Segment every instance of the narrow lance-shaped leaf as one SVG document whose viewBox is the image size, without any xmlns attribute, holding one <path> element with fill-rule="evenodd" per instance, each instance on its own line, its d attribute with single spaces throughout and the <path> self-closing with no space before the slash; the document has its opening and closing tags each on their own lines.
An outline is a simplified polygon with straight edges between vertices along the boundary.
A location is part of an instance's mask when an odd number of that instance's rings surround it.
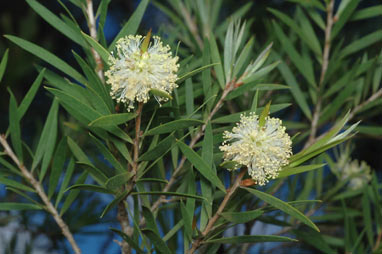
<svg viewBox="0 0 382 254">
<path fill-rule="evenodd" d="M 132 34 L 136 34 L 137 31 L 142 18 L 145 11 L 149 2 L 149 0 L 142 0 L 137 8 L 125 25 L 122 28 L 109 47 L 109 51 L 113 49 L 118 39 L 125 36 Z"/>
<path fill-rule="evenodd" d="M 266 122 L 266 118 L 268 117 L 270 109 L 271 102 L 270 100 L 264 108 L 261 114 L 260 113 L 259 122 L 259 128 L 264 127 L 264 126 Z"/>
<path fill-rule="evenodd" d="M 88 43 L 100 56 L 105 63 L 106 63 L 109 61 L 110 53 L 100 44 L 93 38 L 90 36 L 82 32 L 81 33 L 84 38 L 85 38 Z"/>
<path fill-rule="evenodd" d="M 290 205 L 279 199 L 271 195 L 254 189 L 242 187 L 244 189 L 258 197 L 258 198 L 271 205 L 292 216 L 299 220 L 310 227 L 319 232 L 319 230 L 317 226 L 308 218 L 298 210 Z"/>
<path fill-rule="evenodd" d="M 205 241 L 204 243 L 215 243 L 234 244 L 248 243 L 267 242 L 292 242 L 297 240 L 291 238 L 282 236 L 266 235 L 244 235 L 242 236 L 226 237 L 217 239 L 213 239 Z"/>
<path fill-rule="evenodd" d="M 12 144 L 13 148 L 15 151 L 18 158 L 21 162 L 23 161 L 22 140 L 21 140 L 20 119 L 17 110 L 17 103 L 15 98 L 13 94 L 9 88 L 10 97 L 9 108 L 9 124 L 11 139 Z"/>
<path fill-rule="evenodd" d="M 6 67 L 8 59 L 8 54 L 9 50 L 7 49 L 4 54 L 0 63 L 0 83 L 2 79 L 5 72 Z"/>
<path fill-rule="evenodd" d="M 114 126 L 115 126 L 126 123 L 136 117 L 136 113 L 117 113 L 119 114 L 114 114 L 102 116 L 96 119 L 89 123 L 89 126 L 97 127 Z"/>
<path fill-rule="evenodd" d="M 78 44 L 82 46 L 86 46 L 83 39 L 82 40 L 81 35 L 74 30 L 58 17 L 48 9 L 46 8 L 38 2 L 34 0 L 26 0 L 30 7 L 48 23 L 64 35 Z"/>
<path fill-rule="evenodd" d="M 52 65 L 66 74 L 70 76 L 78 81 L 82 83 L 86 83 L 86 81 L 84 77 L 69 65 L 65 62 L 59 58 L 43 48 L 23 39 L 19 38 L 15 36 L 8 35 L 4 35 L 5 37 L 25 50 L 31 53 L 40 58 L 46 62 Z"/>
<path fill-rule="evenodd" d="M 162 239 L 159 235 L 150 229 L 143 229 L 142 231 L 151 241 L 154 246 L 154 248 L 159 252 L 157 253 L 165 254 L 169 254 L 173 253 Z"/>
<path fill-rule="evenodd" d="M 224 186 L 217 175 L 213 172 L 206 162 L 192 149 L 181 141 L 178 141 L 178 145 L 181 150 L 186 157 L 193 165 L 199 172 L 199 173 L 209 181 L 215 186 L 225 193 L 226 191 Z"/>
<path fill-rule="evenodd" d="M 154 135 L 167 133 L 180 129 L 184 129 L 189 127 L 203 124 L 204 122 L 199 120 L 193 119 L 179 119 L 181 120 L 177 120 L 160 125 L 151 129 L 144 134 L 145 136 Z"/>
</svg>

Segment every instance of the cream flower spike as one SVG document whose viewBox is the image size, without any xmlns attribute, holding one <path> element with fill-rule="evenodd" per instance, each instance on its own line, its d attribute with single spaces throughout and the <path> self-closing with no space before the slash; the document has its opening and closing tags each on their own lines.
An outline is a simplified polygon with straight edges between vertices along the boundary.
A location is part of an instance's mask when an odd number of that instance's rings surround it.
<svg viewBox="0 0 382 254">
<path fill-rule="evenodd" d="M 292 144 L 290 137 L 285 131 L 285 127 L 282 126 L 282 121 L 277 118 L 266 117 L 263 127 L 260 126 L 258 116 L 252 113 L 247 116 L 241 114 L 241 119 L 237 126 L 232 129 L 232 132 L 225 131 L 222 136 L 225 140 L 220 148 L 224 153 L 224 161 L 234 161 L 239 164 L 235 166 L 243 165 L 247 166 L 249 174 L 258 185 L 265 185 L 270 179 L 274 179 L 278 174 L 282 166 L 289 164 L 288 160 L 292 154 L 291 144 Z"/>
<path fill-rule="evenodd" d="M 134 101 L 146 103 L 149 99 L 149 90 L 154 89 L 167 93 L 171 93 L 174 88 L 177 87 L 176 81 L 177 77 L 176 73 L 179 67 L 178 61 L 178 57 L 173 57 L 171 53 L 168 45 L 164 46 L 159 37 L 153 35 L 153 42 L 149 44 L 146 50 L 142 50 L 142 44 L 145 38 L 140 35 L 129 35 L 118 40 L 116 44 L 116 51 L 110 56 L 109 61 L 110 69 L 104 73 L 107 78 L 107 83 L 111 85 L 110 95 L 118 102 L 126 103 L 128 112 L 134 108 Z M 159 96 L 155 96 L 158 102 L 169 100 Z"/>
<path fill-rule="evenodd" d="M 347 158 L 348 160 L 340 170 L 341 170 L 341 180 L 350 179 L 349 183 L 348 185 L 349 189 L 356 190 L 361 188 L 368 183 L 371 179 L 371 172 L 370 167 L 367 163 L 363 161 L 359 162 L 358 160 L 354 160 L 350 161 L 350 158 Z"/>
</svg>

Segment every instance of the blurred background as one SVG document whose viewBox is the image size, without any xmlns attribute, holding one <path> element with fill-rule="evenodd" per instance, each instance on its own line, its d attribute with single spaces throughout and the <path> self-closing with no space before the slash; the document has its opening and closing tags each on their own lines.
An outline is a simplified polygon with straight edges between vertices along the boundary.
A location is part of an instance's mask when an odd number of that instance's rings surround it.
<svg viewBox="0 0 382 254">
<path fill-rule="evenodd" d="M 12 214 L 3 219 L 0 212 L 0 254 L 6 253 L 7 245 L 18 246 L 15 253 L 70 253 L 63 242 L 59 230 L 51 218 L 44 213 L 34 212 Z M 80 53 L 80 49 L 73 43 L 43 20 L 22 0 L 0 2 L 0 34 L 16 35 L 43 47 L 77 68 L 77 64 L 71 53 L 72 49 Z M 112 240 L 116 237 L 108 230 L 110 226 L 118 228 L 118 224 L 111 222 L 115 214 L 111 213 L 99 223 L 99 214 L 106 203 L 111 201 L 111 197 L 98 194 L 89 199 L 82 197 L 76 204 L 87 216 L 81 217 L 77 214 L 68 212 L 67 217 L 72 217 L 70 227 L 79 228 L 83 225 L 90 225 L 75 236 L 85 253 L 119 253 L 119 246 Z M 24 96 L 38 74 L 36 66 L 47 66 L 41 60 L 18 47 L 1 36 L 0 41 L 0 57 L 9 48 L 9 59 L 5 75 L 0 86 L 0 133 L 4 133 L 8 125 L 8 110 L 9 96 L 7 88 L 11 88 L 18 101 Z M 270 22 L 275 17 L 266 9 L 270 7 L 281 11 L 286 14 L 292 14 L 295 9 L 295 3 L 281 0 L 224 0 L 222 8 L 221 19 L 225 18 L 235 10 L 249 2 L 254 2 L 246 15 L 246 19 L 253 19 L 252 32 L 255 36 L 257 44 L 264 45 L 269 39 L 268 29 Z M 23 139 L 33 147 L 35 142 L 34 138 L 35 134 L 40 132 L 48 112 L 51 99 L 42 85 L 35 99 L 23 122 Z M 382 169 L 382 135 L 371 137 L 361 134 L 355 137 L 355 148 L 352 154 L 353 158 L 366 161 L 372 169 L 380 173 Z M 107 41 L 111 41 L 139 3 L 139 0 L 115 0 L 111 1 L 104 31 Z M 155 34 L 162 27 L 169 26 L 171 21 L 151 2 L 140 25 L 140 30 L 143 35 L 151 28 Z M 344 39 L 347 32 L 352 33 L 356 30 L 360 35 L 369 33 L 382 27 L 382 16 L 375 18 L 354 22 L 349 27 L 345 27 Z M 81 11 L 67 0 L 62 1 L 71 8 L 72 12 L 84 31 L 87 31 L 87 25 Z M 66 12 L 57 1 L 40 1 L 50 10 L 57 14 Z M 17 196 L 6 191 L 4 186 L 0 184 L 0 201 L 6 198 L 9 202 Z M 367 120 L 370 125 L 382 126 L 382 114 L 375 114 Z M 362 0 L 359 5 L 360 9 L 380 4 L 381 0 Z M 381 43 L 373 45 L 375 52 L 379 52 L 381 48 Z M 162 4 L 166 6 L 166 1 L 156 1 Z M 94 1 L 96 7 L 98 1 Z"/>
</svg>

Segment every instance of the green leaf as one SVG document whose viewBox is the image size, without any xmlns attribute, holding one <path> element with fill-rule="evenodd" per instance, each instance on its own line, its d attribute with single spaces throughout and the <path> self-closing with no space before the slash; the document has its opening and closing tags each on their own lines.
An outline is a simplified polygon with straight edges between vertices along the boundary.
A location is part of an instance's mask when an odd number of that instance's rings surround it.
<svg viewBox="0 0 382 254">
<path fill-rule="evenodd" d="M 51 88 L 45 88 L 53 94 L 58 97 L 61 103 L 67 110 L 70 109 L 70 113 L 76 118 L 81 121 L 81 119 L 87 119 L 87 123 L 103 116 L 98 112 L 78 99 L 74 97 L 66 92 L 57 89 Z M 125 132 L 120 129 L 113 126 L 105 126 L 104 129 L 124 140 L 130 143 L 132 143 L 131 139 Z"/>
<path fill-rule="evenodd" d="M 119 114 L 114 114 L 102 116 L 94 120 L 88 124 L 89 126 L 96 127 L 115 126 L 126 123 L 136 117 L 136 113 L 117 113 Z"/>
<path fill-rule="evenodd" d="M 22 140 L 21 140 L 20 119 L 18 113 L 16 100 L 13 94 L 9 88 L 10 97 L 9 108 L 9 124 L 11 139 L 12 145 L 18 158 L 22 163 L 23 161 Z"/>
<path fill-rule="evenodd" d="M 110 190 L 116 190 L 126 183 L 132 178 L 134 174 L 131 172 L 126 172 L 114 176 L 108 179 L 105 184 L 106 188 Z"/>
<path fill-rule="evenodd" d="M 240 115 L 243 114 L 251 112 L 249 111 L 242 111 L 244 112 L 240 112 L 232 114 L 225 116 L 219 117 L 215 119 L 212 120 L 212 123 L 234 123 L 240 121 Z M 270 106 L 270 112 L 271 114 L 279 111 L 291 105 L 292 104 L 287 103 L 283 103 L 285 104 L 274 104 Z M 264 109 L 264 107 L 260 107 L 255 111 L 259 111 Z"/>
<path fill-rule="evenodd" d="M 253 210 L 251 211 L 233 212 L 225 212 L 221 214 L 222 217 L 231 222 L 234 223 L 240 224 L 241 223 L 245 223 L 249 221 L 251 221 L 262 215 L 264 212 L 261 210 Z"/>
<path fill-rule="evenodd" d="M 382 40 L 382 30 L 378 30 L 376 31 L 371 33 L 351 43 L 343 49 L 340 55 L 340 58 L 344 58 L 349 55 L 357 52 L 368 47 L 373 44 Z"/>
<path fill-rule="evenodd" d="M 32 188 L 30 187 L 18 182 L 14 180 L 3 177 L 0 177 L 0 183 L 1 183 L 7 186 L 22 190 L 30 192 L 37 192 Z"/>
<path fill-rule="evenodd" d="M 148 49 L 151 37 L 151 30 L 152 32 L 151 28 L 148 33 L 146 35 L 141 45 L 141 53 L 145 53 L 147 50 Z"/>
<path fill-rule="evenodd" d="M 374 17 L 381 16 L 382 14 L 382 5 L 378 5 L 374 6 L 371 6 L 357 11 L 352 15 L 350 20 L 353 21 L 354 21 L 371 18 Z"/>
<path fill-rule="evenodd" d="M 8 59 L 8 55 L 9 49 L 7 49 L 4 54 L 0 63 L 0 83 L 2 79 L 5 72 L 6 67 Z"/>
<path fill-rule="evenodd" d="M 42 69 L 25 96 L 24 97 L 18 108 L 17 112 L 20 119 L 20 121 L 28 109 L 32 102 L 42 82 L 44 75 L 45 71 L 45 67 L 44 69 Z"/>
<path fill-rule="evenodd" d="M 5 37 L 25 50 L 36 56 L 40 58 L 44 61 L 50 64 L 71 77 L 82 83 L 86 83 L 86 81 L 84 77 L 69 65 L 65 62 L 59 58 L 43 48 L 23 39 L 19 38 L 15 36 L 8 35 L 4 35 Z"/>
<path fill-rule="evenodd" d="M 150 93 L 154 95 L 155 96 L 163 97 L 171 100 L 173 99 L 171 95 L 168 93 L 164 91 L 159 89 L 151 88 L 150 91 Z"/>
<path fill-rule="evenodd" d="M 312 87 L 316 88 L 317 86 L 315 79 L 313 67 L 311 60 L 310 62 L 310 57 L 303 57 L 297 50 L 290 39 L 289 38 L 283 31 L 281 27 L 275 22 L 272 22 L 275 31 L 275 33 L 280 41 L 285 52 L 290 58 L 292 62 L 296 67 L 300 73 L 300 74 L 304 76 L 304 77 Z M 274 56 L 277 56 L 276 52 Z M 281 63 L 279 66 L 280 67 Z"/>
<path fill-rule="evenodd" d="M 382 126 L 358 126 L 354 129 L 360 133 L 370 135 L 378 136 L 382 136 Z"/>
<path fill-rule="evenodd" d="M 168 182 L 167 180 L 155 178 L 141 178 L 135 181 L 138 182 L 147 182 L 162 183 L 167 184 Z"/>
<path fill-rule="evenodd" d="M 42 158 L 42 163 L 40 172 L 39 177 L 40 182 L 42 181 L 46 173 L 49 164 L 52 157 L 56 141 L 57 135 L 57 129 L 58 105 L 58 100 L 54 99 L 40 137 L 39 142 L 37 146 L 31 169 L 32 171 L 36 168 Z"/>
<path fill-rule="evenodd" d="M 291 231 L 298 237 L 296 238 L 298 238 L 310 245 L 314 247 L 318 250 L 323 253 L 332 254 L 337 253 L 337 251 L 333 250 L 323 238 L 321 234 L 309 228 L 304 227 L 300 229 Z"/>
<path fill-rule="evenodd" d="M 113 194 L 114 192 L 101 186 L 89 184 L 74 184 L 65 190 L 65 192 L 76 189 L 88 191 L 95 192 L 110 194 Z"/>
<path fill-rule="evenodd" d="M 280 171 L 278 176 L 275 178 L 283 178 L 288 176 L 302 173 L 316 169 L 321 168 L 327 164 L 310 164 L 312 165 L 307 165 L 296 167 L 290 168 L 287 166 Z"/>
<path fill-rule="evenodd" d="M 206 65 L 194 70 L 187 73 L 178 78 L 176 82 L 177 83 L 179 84 L 185 80 L 203 71 L 214 66 L 217 66 L 221 64 L 219 63 L 214 63 Z"/>
<path fill-rule="evenodd" d="M 342 2 L 346 3 L 346 7 L 344 9 L 343 6 L 339 12 L 335 16 L 337 20 L 334 24 L 331 34 L 331 40 L 333 40 L 341 30 L 348 20 L 350 18 L 357 7 L 360 1 L 361 0 L 350 0 L 346 2 L 344 1 L 340 2 L 342 3 Z"/>
<path fill-rule="evenodd" d="M 76 199 L 80 192 L 79 190 L 71 190 L 67 196 L 62 207 L 60 211 L 60 216 L 64 216 L 62 215 L 69 209 L 71 205 Z M 83 172 L 78 178 L 75 184 L 80 184 L 84 183 L 88 175 L 87 172 Z"/>
<path fill-rule="evenodd" d="M 319 232 L 320 231 L 318 228 L 311 220 L 298 210 L 292 206 L 281 200 L 269 194 L 268 194 L 254 189 L 242 187 L 240 188 L 244 189 L 258 197 L 258 198 L 271 205 L 290 215 L 295 218 L 299 220 L 310 227 Z"/>
<path fill-rule="evenodd" d="M 288 66 L 284 63 L 280 63 L 278 66 L 279 69 L 286 82 L 289 86 L 291 92 L 297 103 L 307 118 L 310 119 L 312 118 L 312 115 L 305 97 L 300 88 L 295 78 L 295 77 Z"/>
<path fill-rule="evenodd" d="M 145 253 L 139 246 L 136 242 L 127 235 L 121 231 L 117 229 L 113 228 L 110 228 L 110 230 L 120 235 L 124 241 L 126 241 L 129 245 L 130 246 L 136 250 L 138 254 L 145 254 Z"/>
<path fill-rule="evenodd" d="M 98 43 L 95 39 L 88 35 L 83 32 L 81 32 L 82 36 L 86 39 L 87 43 L 99 54 L 102 60 L 106 63 L 108 63 L 110 55 L 110 54 L 103 46 Z"/>
<path fill-rule="evenodd" d="M 266 118 L 268 117 L 270 109 L 271 101 L 269 101 L 262 111 L 261 115 L 260 113 L 259 122 L 259 126 L 260 128 L 264 126 L 266 122 Z"/>
<path fill-rule="evenodd" d="M 201 196 L 184 193 L 174 192 L 168 192 L 154 191 L 151 191 L 147 192 L 133 192 L 129 195 L 135 196 L 133 195 L 156 195 L 173 196 L 177 196 L 186 198 L 190 198 L 202 200 L 206 200 L 205 198 Z"/>
<path fill-rule="evenodd" d="M 193 165 L 199 172 L 199 173 L 209 181 L 215 186 L 225 193 L 226 193 L 225 187 L 224 186 L 217 175 L 212 171 L 210 166 L 192 149 L 181 141 L 177 141 L 177 143 L 182 152 L 186 157 Z"/>
<path fill-rule="evenodd" d="M 139 161 L 148 161 L 156 159 L 161 157 L 169 151 L 174 140 L 174 136 L 172 135 L 170 135 L 164 139 L 151 149 L 140 156 L 139 157 Z"/>
<path fill-rule="evenodd" d="M 89 164 L 92 164 L 86 155 L 78 145 L 68 136 L 67 139 L 67 143 L 70 148 L 72 152 L 72 153 L 78 161 L 85 162 Z"/>
<path fill-rule="evenodd" d="M 219 165 L 221 167 L 232 170 L 235 169 L 239 168 L 240 166 L 240 164 L 238 162 L 234 161 L 225 161 Z"/>
<path fill-rule="evenodd" d="M 212 62 L 217 63 L 218 63 L 214 68 L 217 78 L 219 84 L 222 89 L 225 87 L 225 82 L 224 73 L 220 56 L 218 47 L 214 36 L 212 34 L 209 39 L 209 44 Z"/>
<path fill-rule="evenodd" d="M 94 135 L 90 134 L 89 134 L 91 137 L 94 143 L 100 152 L 108 162 L 110 162 L 113 167 L 119 172 L 125 172 L 126 170 L 122 165 L 115 157 L 107 147 L 97 138 Z"/>
<path fill-rule="evenodd" d="M 55 152 L 52 165 L 51 170 L 49 181 L 48 194 L 49 199 L 53 196 L 54 192 L 58 185 L 61 174 L 65 164 L 67 152 L 67 142 L 66 137 L 63 137 L 60 142 Z"/>
<path fill-rule="evenodd" d="M 58 207 L 58 205 L 63 197 L 66 189 L 69 184 L 73 174 L 75 167 L 74 159 L 71 157 L 70 159 L 64 175 L 64 177 L 57 195 L 55 206 Z"/>
<path fill-rule="evenodd" d="M 125 36 L 130 35 L 135 35 L 137 32 L 138 28 L 143 16 L 146 9 L 150 1 L 148 0 L 142 0 L 139 5 L 129 19 L 122 28 L 109 47 L 109 50 L 113 50 L 118 39 Z"/>
<path fill-rule="evenodd" d="M 173 121 L 172 121 L 158 126 L 151 129 L 144 134 L 146 136 L 161 134 L 167 133 L 180 129 L 184 129 L 189 127 L 194 126 L 200 125 L 204 123 L 203 121 L 194 119 L 181 119 Z"/>
<path fill-rule="evenodd" d="M 159 235 L 150 229 L 142 229 L 143 234 L 145 234 L 150 240 L 154 246 L 158 253 L 165 254 L 169 254 L 173 253 L 162 239 Z"/>
<path fill-rule="evenodd" d="M 85 47 L 86 45 L 81 37 L 81 35 L 74 30 L 59 18 L 53 13 L 38 2 L 34 0 L 26 0 L 26 1 L 33 10 L 43 18 L 43 19 L 57 30 L 73 41 L 82 46 Z"/>
<path fill-rule="evenodd" d="M 100 218 L 102 218 L 114 207 L 120 202 L 124 199 L 125 199 L 127 194 L 128 194 L 128 190 L 125 190 L 125 191 L 116 196 L 116 198 L 106 206 L 101 215 Z"/>
<path fill-rule="evenodd" d="M 273 63 L 268 65 L 253 73 L 243 78 L 243 83 L 250 83 L 258 80 L 269 73 L 270 72 L 278 65 L 279 65 L 280 61 L 277 61 Z"/>
<path fill-rule="evenodd" d="M 367 187 L 365 187 L 364 190 L 361 201 L 362 203 L 363 223 L 364 227 L 365 226 L 367 238 L 369 243 L 369 246 L 373 246 L 374 240 L 373 241 L 374 236 L 373 231 L 373 225 L 372 218 L 370 201 L 368 196 Z"/>
<path fill-rule="evenodd" d="M 160 234 L 158 229 L 157 224 L 155 220 L 154 215 L 151 210 L 151 209 L 143 205 L 141 208 L 142 210 L 141 212 L 145 219 L 147 227 L 158 235 Z"/>
<path fill-rule="evenodd" d="M 98 184 L 103 185 L 104 185 L 108 178 L 106 176 L 103 172 L 95 167 L 91 164 L 87 162 L 79 161 L 81 162 L 77 162 L 83 169 L 87 171 Z"/>
<path fill-rule="evenodd" d="M 217 239 L 207 240 L 202 243 L 210 244 L 213 243 L 236 244 L 247 243 L 270 242 L 296 242 L 297 240 L 287 237 L 282 236 L 266 235 L 241 235 L 243 236 L 226 237 Z"/>
<path fill-rule="evenodd" d="M 304 14 L 300 11 L 298 20 L 302 23 L 300 28 L 294 20 L 286 14 L 275 9 L 269 8 L 268 9 L 269 11 L 277 17 L 285 24 L 289 26 L 300 38 L 303 41 L 311 48 L 313 52 L 314 52 L 320 56 L 322 54 L 319 42 L 318 41 L 309 21 Z M 285 41 L 281 41 L 282 44 Z"/>
<path fill-rule="evenodd" d="M 0 202 L 0 203 L 0 211 L 7 211 L 24 210 L 39 210 L 43 209 L 38 205 L 36 204 L 20 203 L 2 202 Z"/>
</svg>

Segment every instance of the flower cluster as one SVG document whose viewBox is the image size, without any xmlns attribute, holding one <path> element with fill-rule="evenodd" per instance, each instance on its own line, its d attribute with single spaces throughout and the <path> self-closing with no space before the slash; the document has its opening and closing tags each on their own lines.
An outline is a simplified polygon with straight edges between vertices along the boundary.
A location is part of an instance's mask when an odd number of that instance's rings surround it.
<svg viewBox="0 0 382 254">
<path fill-rule="evenodd" d="M 277 176 L 282 166 L 288 165 L 288 160 L 292 154 L 291 146 L 292 142 L 289 136 L 285 131 L 285 127 L 282 126 L 282 121 L 277 118 L 266 117 L 264 126 L 260 126 L 258 116 L 253 113 L 247 116 L 241 114 L 241 119 L 237 126 L 232 129 L 232 132 L 225 131 L 223 135 L 225 140 L 220 148 L 224 153 L 224 159 L 227 161 L 235 161 L 237 166 L 242 165 L 247 166 L 249 174 L 258 185 L 263 185 Z"/>
<path fill-rule="evenodd" d="M 116 51 L 110 56 L 109 61 L 110 69 L 104 73 L 107 78 L 107 83 L 111 85 L 111 96 L 118 102 L 126 103 L 128 111 L 134 108 L 134 101 L 146 103 L 149 98 L 149 91 L 155 89 L 167 93 L 171 93 L 174 88 L 177 87 L 176 83 L 177 77 L 176 73 L 179 67 L 178 61 L 178 57 L 173 57 L 171 53 L 168 45 L 164 46 L 159 37 L 153 35 L 153 42 L 148 46 L 147 50 L 142 50 L 142 43 L 145 37 L 138 35 L 130 35 L 120 39 L 116 42 Z M 155 96 L 158 102 L 167 100 L 167 98 Z"/>
<path fill-rule="evenodd" d="M 340 158 L 339 163 L 339 168 L 340 172 L 341 180 L 349 180 L 348 187 L 353 190 L 359 189 L 361 188 L 371 180 L 371 172 L 370 167 L 367 163 L 363 161 L 359 162 L 358 160 L 352 160 L 343 161 L 345 157 L 349 159 L 347 156 L 340 156 L 343 158 Z"/>
</svg>

